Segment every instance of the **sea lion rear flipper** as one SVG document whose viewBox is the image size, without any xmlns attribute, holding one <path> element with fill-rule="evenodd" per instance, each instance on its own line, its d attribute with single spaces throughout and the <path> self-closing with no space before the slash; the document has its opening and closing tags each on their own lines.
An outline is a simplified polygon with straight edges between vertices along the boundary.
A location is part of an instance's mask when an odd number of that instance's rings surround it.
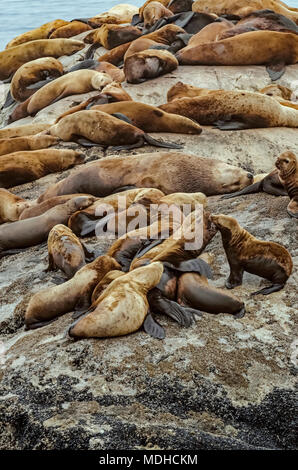
<svg viewBox="0 0 298 470">
<path fill-rule="evenodd" d="M 183 28 L 188 24 L 195 14 L 195 12 L 191 11 L 186 11 L 188 12 L 184 12 L 177 14 L 178 18 L 174 21 L 175 25 L 180 27 Z"/>
<path fill-rule="evenodd" d="M 93 18 L 77 18 L 79 19 L 75 19 L 71 20 L 71 22 L 75 22 L 76 21 L 89 25 L 89 23 L 88 22 Z"/>
<path fill-rule="evenodd" d="M 157 288 L 153 288 L 148 294 L 148 299 L 150 307 L 152 310 L 157 312 L 168 316 L 174 320 L 182 326 L 187 327 L 191 326 L 194 318 L 193 314 L 190 309 L 180 306 L 178 303 L 165 298 Z"/>
<path fill-rule="evenodd" d="M 280 63 L 270 64 L 266 67 L 268 74 L 272 81 L 276 81 L 281 78 L 284 74 L 286 70 L 285 63 L 283 62 L 278 62 Z"/>
<path fill-rule="evenodd" d="M 85 255 L 85 258 L 87 262 L 91 262 L 95 260 L 95 252 L 87 247 L 84 243 L 81 242 Z"/>
<path fill-rule="evenodd" d="M 167 20 L 164 18 L 160 18 L 152 27 L 148 29 L 144 28 L 142 32 L 142 35 L 146 35 L 150 33 L 152 33 L 159 29 L 167 24 Z"/>
<path fill-rule="evenodd" d="M 164 339 L 166 335 L 165 330 L 161 325 L 157 322 L 149 311 L 145 319 L 143 326 L 145 332 L 154 338 L 159 339 Z"/>
<path fill-rule="evenodd" d="M 6 98 L 5 102 L 2 108 L 3 109 L 5 109 L 14 104 L 15 104 L 15 101 L 11 94 L 10 90 L 9 90 L 7 95 Z"/>
<path fill-rule="evenodd" d="M 25 331 L 37 329 L 45 326 L 55 321 L 57 319 L 55 318 L 48 321 L 32 323 L 32 324 L 25 325 Z"/>
<path fill-rule="evenodd" d="M 90 46 L 90 47 L 86 52 L 84 60 L 93 59 L 96 51 L 99 47 L 102 47 L 97 43 L 95 43 Z"/>
<path fill-rule="evenodd" d="M 2 251 L 0 254 L 0 259 L 5 256 L 9 256 L 21 253 L 27 250 L 29 248 L 21 248 L 17 249 L 13 249 Z"/>
<path fill-rule="evenodd" d="M 147 144 L 152 145 L 158 147 L 168 148 L 177 149 L 182 149 L 183 147 L 183 145 L 178 144 L 169 142 L 165 142 L 157 140 L 153 138 L 147 134 L 144 134 L 144 137 L 147 143 Z"/>
<path fill-rule="evenodd" d="M 251 194 L 260 192 L 261 188 L 261 185 L 262 181 L 260 181 L 258 182 L 248 186 L 243 189 L 239 191 L 228 194 L 225 195 L 220 198 L 222 199 L 226 199 L 233 198 L 239 196 L 241 196 L 247 194 Z"/>
<path fill-rule="evenodd" d="M 61 276 L 56 276 L 52 277 L 51 281 L 56 285 L 60 285 L 68 281 L 66 280 L 68 279 L 66 279 Z"/>
<path fill-rule="evenodd" d="M 277 292 L 283 289 L 284 285 L 278 284 L 272 284 L 271 286 L 264 288 L 251 294 L 251 296 L 259 295 L 260 294 L 264 295 L 268 295 L 272 293 Z"/>
<path fill-rule="evenodd" d="M 214 128 L 216 128 L 224 131 L 233 130 L 239 130 L 248 129 L 249 127 L 246 123 L 240 120 L 233 120 L 229 121 L 219 120 L 215 122 L 214 123 Z"/>
<path fill-rule="evenodd" d="M 141 135 L 140 137 L 136 143 L 130 145 L 116 146 L 110 147 L 110 150 L 114 151 L 127 150 L 138 148 L 142 147 L 144 144 L 144 140 Z"/>
<path fill-rule="evenodd" d="M 90 147 L 99 147 L 103 148 L 105 147 L 101 145 L 93 142 L 85 138 L 78 137 L 75 142 L 87 148 Z"/>
</svg>

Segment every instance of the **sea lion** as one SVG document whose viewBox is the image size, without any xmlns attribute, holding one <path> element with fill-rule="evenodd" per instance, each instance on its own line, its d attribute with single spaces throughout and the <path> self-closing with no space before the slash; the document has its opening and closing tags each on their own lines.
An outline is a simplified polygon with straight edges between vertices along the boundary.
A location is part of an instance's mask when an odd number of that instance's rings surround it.
<svg viewBox="0 0 298 470">
<path fill-rule="evenodd" d="M 69 330 L 70 337 L 105 337 L 122 336 L 137 331 L 142 325 L 148 312 L 149 306 L 146 295 L 148 291 L 157 285 L 163 273 L 163 267 L 162 263 L 152 263 L 151 265 L 137 269 L 114 280 L 100 296 L 91 307 L 88 314 L 81 318 L 72 325 Z"/>
<path fill-rule="evenodd" d="M 289 152 L 285 152 L 278 157 L 275 164 L 278 170 L 279 179 L 285 188 L 291 200 L 287 208 L 288 214 L 292 217 L 298 218 L 298 162 L 296 157 L 294 153 L 287 151 Z"/>
<path fill-rule="evenodd" d="M 98 72 L 93 70 L 80 70 L 75 72 L 71 72 L 57 79 L 45 86 L 34 94 L 31 98 L 27 108 L 28 113 L 32 115 L 36 114 L 39 110 L 43 109 L 53 103 L 67 96 L 85 93 L 95 90 L 100 90 L 113 81 L 111 77 L 105 73 Z"/>
<path fill-rule="evenodd" d="M 70 38 L 72 37 L 80 34 L 87 31 L 92 30 L 92 27 L 82 22 L 78 21 L 73 21 L 68 24 L 56 29 L 49 37 L 50 39 L 61 38 Z"/>
<path fill-rule="evenodd" d="M 293 269 L 293 263 L 290 253 L 280 244 L 273 242 L 268 242 L 259 240 L 241 227 L 236 220 L 231 217 L 220 214 L 221 215 L 212 215 L 211 219 L 221 233 L 223 244 L 230 267 L 230 274 L 225 284 L 228 289 L 232 289 L 242 284 L 242 280 L 244 271 L 251 273 L 264 278 L 272 282 L 271 286 L 255 292 L 251 295 L 261 294 L 266 295 L 283 289 Z"/>
<path fill-rule="evenodd" d="M 133 54 L 126 59 L 124 65 L 124 73 L 128 83 L 141 83 L 149 79 L 155 78 L 161 75 L 171 72 L 177 68 L 179 64 L 174 55 L 168 51 L 164 50 L 147 50 Z"/>
<path fill-rule="evenodd" d="M 46 23 L 36 29 L 29 31 L 18 36 L 12 40 L 7 44 L 6 49 L 18 46 L 19 45 L 37 40 L 48 39 L 51 33 L 57 29 L 70 23 L 70 22 L 59 19 Z"/>
<path fill-rule="evenodd" d="M 253 175 L 238 167 L 217 160 L 174 152 L 157 152 L 117 158 L 117 172 L 115 172 L 115 158 L 106 158 L 91 164 L 56 184 L 51 186 L 39 197 L 38 202 L 60 195 L 81 192 L 91 194 L 98 197 L 104 197 L 116 191 L 125 186 L 131 186 L 145 188 L 157 188 L 165 194 L 170 194 L 174 192 L 201 192 L 208 196 L 229 193 L 249 185 L 253 179 Z"/>
<path fill-rule="evenodd" d="M 278 196 L 283 196 L 287 195 L 286 190 L 279 177 L 279 173 L 277 169 L 276 169 L 263 177 L 257 182 L 254 178 L 254 183 L 248 186 L 240 191 L 222 196 L 222 199 L 228 199 L 247 194 L 251 194 L 260 192 L 264 192 L 270 194 Z"/>
<path fill-rule="evenodd" d="M 146 142 L 150 145 L 169 148 L 181 148 L 181 146 L 173 143 L 162 142 L 154 139 L 139 129 L 129 123 L 103 112 L 96 110 L 84 110 L 76 112 L 65 117 L 49 129 L 49 134 L 58 137 L 66 142 L 75 141 L 84 145 L 92 145 L 92 143 L 98 144 L 105 147 L 112 146 L 116 146 L 115 150 L 127 149 L 132 148 L 137 148 L 141 146 Z M 87 139 L 87 143 L 83 139 Z"/>
<path fill-rule="evenodd" d="M 85 47 L 85 44 L 81 41 L 70 39 L 40 39 L 42 40 L 33 41 L 8 49 L 4 51 L 0 52 L 0 80 L 4 80 L 9 78 L 13 74 L 24 64 L 33 60 L 43 57 L 60 57 L 64 55 L 71 55 L 79 51 Z"/>
<path fill-rule="evenodd" d="M 58 143 L 59 139 L 55 137 L 46 135 L 38 135 L 28 136 L 5 139 L 0 139 L 0 156 L 21 151 L 30 151 L 44 149 L 54 145 Z"/>
<path fill-rule="evenodd" d="M 24 210 L 30 208 L 31 202 L 15 195 L 11 193 L 5 189 L 0 189 L 0 224 L 17 221 Z"/>
<path fill-rule="evenodd" d="M 28 124 L 20 126 L 11 127 L 7 127 L 0 129 L 0 139 L 7 139 L 11 138 L 28 136 L 35 135 L 48 129 L 51 125 L 52 124 L 44 123 L 34 123 L 32 124 Z"/>
<path fill-rule="evenodd" d="M 128 4 L 118 4 L 110 9 L 109 11 L 97 15 L 89 19 L 88 23 L 93 27 L 106 23 L 114 24 L 131 23 L 133 16 L 138 13 L 138 7 Z"/>
<path fill-rule="evenodd" d="M 40 216 L 24 220 L 21 220 L 0 226 L 0 254 L 3 256 L 18 249 L 30 247 L 41 243 L 46 240 L 51 229 L 58 224 L 66 224 L 71 214 L 80 209 L 92 204 L 95 198 L 88 196 L 90 197 L 81 197 L 75 198 L 62 205 L 53 208 Z"/>
<path fill-rule="evenodd" d="M 172 17 L 173 13 L 169 10 L 161 3 L 158 1 L 153 1 L 148 4 L 147 4 L 143 10 L 143 14 L 144 24 L 145 28 L 147 29 L 151 27 L 160 19 L 166 17 Z"/>
<path fill-rule="evenodd" d="M 292 90 L 288 88 L 281 85 L 273 84 L 271 84 L 260 90 L 260 93 L 267 94 L 265 95 L 271 96 L 278 101 L 281 105 L 290 107 L 295 109 L 298 110 L 298 102 L 296 101 L 297 102 L 292 101 L 292 97 L 294 100 L 295 96 L 295 95 Z"/>
<path fill-rule="evenodd" d="M 124 26 L 112 24 L 103 24 L 101 27 L 93 31 L 84 39 L 85 43 L 94 44 L 99 44 L 108 50 L 112 49 L 123 44 L 130 42 L 140 37 L 143 34 L 139 28 L 130 25 L 128 26 Z"/>
<path fill-rule="evenodd" d="M 219 16 L 224 15 L 236 15 L 242 17 L 248 16 L 255 11 L 260 10 L 268 9 L 285 16 L 291 19 L 297 23 L 298 21 L 298 13 L 288 8 L 283 4 L 274 0 L 255 0 L 247 2 L 247 0 L 196 0 L 192 6 L 192 11 L 203 11 L 215 13 Z"/>
<path fill-rule="evenodd" d="M 114 82 L 123 83 L 121 82 L 125 81 L 125 76 L 122 70 L 112 64 L 105 62 L 104 61 L 100 62 L 97 61 L 97 65 L 96 70 L 99 72 L 103 72 L 108 74 Z"/>
<path fill-rule="evenodd" d="M 119 265 L 114 259 L 107 256 L 101 256 L 91 263 L 84 266 L 75 274 L 73 278 L 61 285 L 52 287 L 37 293 L 31 298 L 25 314 L 25 325 L 27 329 L 34 329 L 46 325 L 58 317 L 72 311 L 77 307 L 84 307 L 89 308 L 91 295 L 94 289 L 99 282 L 109 271 L 118 269 Z"/>
<path fill-rule="evenodd" d="M 77 271 L 86 265 L 86 259 L 93 262 L 93 255 L 87 248 L 76 236 L 69 228 L 62 224 L 58 224 L 53 227 L 50 232 L 48 238 L 48 252 L 49 262 L 48 271 L 59 269 L 64 272 L 69 279 L 73 277 Z"/>
<path fill-rule="evenodd" d="M 27 219 L 29 218 L 36 217 L 43 214 L 52 208 L 61 204 L 64 204 L 70 200 L 75 198 L 85 196 L 87 197 L 91 195 L 87 194 L 77 193 L 78 194 L 73 194 L 55 197 L 47 200 L 39 204 L 34 202 L 26 209 L 24 209 L 20 215 L 19 220 Z"/>
<path fill-rule="evenodd" d="M 227 20 L 224 20 L 220 22 L 214 22 L 207 25 L 203 28 L 197 33 L 192 36 L 189 41 L 187 47 L 192 47 L 197 46 L 201 44 L 217 41 L 218 37 L 224 32 L 230 30 L 234 26 L 233 23 Z"/>
<path fill-rule="evenodd" d="M 132 124 L 146 132 L 161 132 L 185 134 L 199 134 L 202 132 L 202 128 L 196 123 L 186 118 L 173 114 L 165 113 L 158 108 L 144 103 L 132 101 L 123 101 L 91 107 L 92 110 L 96 109 L 109 114 L 120 113 L 128 117 Z"/>
<path fill-rule="evenodd" d="M 179 114 L 185 116 L 198 122 L 202 125 L 209 125 L 216 124 L 218 128 L 225 130 L 242 129 L 263 127 L 298 127 L 298 114 L 296 110 L 283 106 L 273 98 L 263 94 L 254 92 L 244 91 L 209 90 L 201 96 L 189 98 L 181 98 L 161 106 L 160 109 L 170 113 Z"/>
<path fill-rule="evenodd" d="M 36 59 L 26 63 L 19 68 L 14 75 L 11 82 L 10 92 L 15 101 L 23 102 L 31 96 L 36 91 L 33 89 L 28 89 L 29 86 L 43 80 L 50 78 L 57 78 L 63 74 L 63 66 L 57 59 L 50 57 L 46 57 L 44 58 Z"/>
<path fill-rule="evenodd" d="M 50 173 L 58 172 L 69 168 L 75 165 L 83 163 L 85 156 L 80 152 L 71 150 L 43 149 L 45 150 L 26 151 L 18 152 L 5 155 L 0 157 L 0 187 L 4 188 L 8 188 L 36 180 Z"/>
<path fill-rule="evenodd" d="M 194 46 L 188 46 L 178 51 L 176 56 L 181 65 L 270 65 L 279 63 L 288 64 L 295 64 L 298 60 L 298 35 L 291 33 L 287 33 L 272 31 L 253 31 L 219 41 L 201 44 Z"/>
<path fill-rule="evenodd" d="M 111 282 L 120 277 L 125 275 L 125 273 L 121 271 L 117 270 L 113 270 L 106 274 L 104 277 L 98 284 L 94 290 L 92 294 L 91 300 L 91 304 L 93 304 L 99 297 L 102 293 L 111 283 Z"/>
<path fill-rule="evenodd" d="M 163 45 L 145 37 L 140 37 L 142 38 L 137 39 L 131 43 L 126 52 L 124 55 L 124 62 L 129 57 L 134 54 L 138 52 L 142 52 L 142 51 L 150 49 L 150 47 L 154 46 Z"/>
<path fill-rule="evenodd" d="M 201 96 L 209 94 L 211 90 L 203 88 L 199 88 L 191 85 L 185 84 L 183 82 L 179 81 L 170 88 L 167 93 L 167 102 L 171 102 L 178 99 L 187 97 L 189 98 Z"/>
</svg>

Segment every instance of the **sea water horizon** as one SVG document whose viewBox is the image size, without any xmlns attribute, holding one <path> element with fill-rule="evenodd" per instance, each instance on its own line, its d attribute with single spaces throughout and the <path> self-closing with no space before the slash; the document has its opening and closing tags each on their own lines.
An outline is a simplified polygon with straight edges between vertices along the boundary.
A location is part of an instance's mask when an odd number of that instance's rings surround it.
<svg viewBox="0 0 298 470">
<path fill-rule="evenodd" d="M 39 0 L 8 0 L 0 0 L 0 50 L 3 50 L 9 41 L 18 35 L 35 28 L 45 23 L 58 18 L 69 20 L 79 17 L 91 17 L 108 10 L 112 7 L 120 3 L 128 3 L 133 5 L 140 6 L 146 1 L 144 0 L 86 0 L 81 3 L 74 2 L 69 0 L 49 0 L 45 1 Z M 292 0 L 288 4 L 293 7 L 298 7 L 298 0 Z"/>
</svg>

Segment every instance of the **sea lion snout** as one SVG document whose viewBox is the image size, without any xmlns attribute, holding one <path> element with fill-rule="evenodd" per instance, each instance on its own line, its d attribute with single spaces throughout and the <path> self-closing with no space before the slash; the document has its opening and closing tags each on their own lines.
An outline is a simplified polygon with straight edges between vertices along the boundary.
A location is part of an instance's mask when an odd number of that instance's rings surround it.
<svg viewBox="0 0 298 470">
<path fill-rule="evenodd" d="M 254 179 L 254 175 L 252 173 L 248 172 L 247 175 L 248 179 L 250 179 L 252 181 Z"/>
</svg>

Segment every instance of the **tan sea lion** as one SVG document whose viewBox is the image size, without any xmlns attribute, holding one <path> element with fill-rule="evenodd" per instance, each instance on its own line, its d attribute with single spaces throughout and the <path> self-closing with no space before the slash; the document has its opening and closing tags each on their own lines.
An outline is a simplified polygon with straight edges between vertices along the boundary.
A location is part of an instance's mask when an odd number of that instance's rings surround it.
<svg viewBox="0 0 298 470">
<path fill-rule="evenodd" d="M 139 9 L 139 16 L 142 21 L 144 18 L 144 10 L 152 3 L 156 1 L 154 0 L 147 0 Z M 170 0 L 159 0 L 159 3 L 165 7 L 167 7 L 170 2 Z"/>
<path fill-rule="evenodd" d="M 151 27 L 160 19 L 165 17 L 165 18 L 173 16 L 173 13 L 164 6 L 161 2 L 157 1 L 153 1 L 149 3 L 148 3 L 143 10 L 142 15 L 143 15 L 144 23 L 145 28 L 147 29 Z"/>
<path fill-rule="evenodd" d="M 20 126 L 11 127 L 7 127 L 0 129 L 0 139 L 6 139 L 11 138 L 28 136 L 35 135 L 48 129 L 51 125 L 52 124 L 44 123 L 34 123 L 32 124 L 28 124 Z"/>
<path fill-rule="evenodd" d="M 18 36 L 12 40 L 7 44 L 6 49 L 20 45 L 32 41 L 44 39 L 48 39 L 51 33 L 57 29 L 70 23 L 60 19 L 56 19 L 37 28 L 22 34 Z"/>
<path fill-rule="evenodd" d="M 1 188 L 0 191 L 0 224 L 17 221 L 24 210 L 30 208 L 31 202 L 15 195 L 11 193 L 5 189 Z"/>
<path fill-rule="evenodd" d="M 0 254 L 3 256 L 12 252 L 17 249 L 30 247 L 41 243 L 46 240 L 51 229 L 58 224 L 66 224 L 71 214 L 80 209 L 92 204 L 95 198 L 88 196 L 90 197 L 81 197 L 75 198 L 62 205 L 53 208 L 40 216 L 24 220 L 21 220 L 0 226 Z"/>
<path fill-rule="evenodd" d="M 137 39 L 131 43 L 124 56 L 124 61 L 130 56 L 134 54 L 134 53 L 141 52 L 148 49 L 153 46 L 163 45 L 162 44 L 147 38 L 142 37 L 138 39 Z"/>
<path fill-rule="evenodd" d="M 108 272 L 119 268 L 118 264 L 114 259 L 107 256 L 101 256 L 91 263 L 83 267 L 76 273 L 72 279 L 62 284 L 39 292 L 32 297 L 27 308 L 25 315 L 25 324 L 28 329 L 38 328 L 47 324 L 66 313 L 73 311 L 76 307 L 80 308 L 83 307 L 88 308 L 93 290 L 99 282 Z"/>
<path fill-rule="evenodd" d="M 50 39 L 61 38 L 70 38 L 72 37 L 80 34 L 87 31 L 92 30 L 91 26 L 79 21 L 73 21 L 68 24 L 56 29 L 49 37 Z"/>
<path fill-rule="evenodd" d="M 261 294 L 266 295 L 283 289 L 293 269 L 293 264 L 291 256 L 287 250 L 282 245 L 272 242 L 268 242 L 259 240 L 241 227 L 236 220 L 231 217 L 220 214 L 221 215 L 212 215 L 211 219 L 221 233 L 223 244 L 230 267 L 230 275 L 225 284 L 228 289 L 232 289 L 242 284 L 242 280 L 244 271 L 251 273 L 264 278 L 272 282 L 271 286 L 255 292 L 251 295 Z"/>
<path fill-rule="evenodd" d="M 295 64 L 298 60 L 298 35 L 291 33 L 285 33 L 273 31 L 252 31 L 219 41 L 201 44 L 194 46 L 188 46 L 178 51 L 176 56 L 181 65 L 268 65 L 280 62 L 284 64 Z"/>
<path fill-rule="evenodd" d="M 289 152 L 285 152 L 278 157 L 275 164 L 278 170 L 278 175 L 281 182 L 285 188 L 291 200 L 288 205 L 287 210 L 288 214 L 292 217 L 298 218 L 298 162 L 297 158 L 293 152 L 287 151 Z"/>
<path fill-rule="evenodd" d="M 112 49 L 121 45 L 132 41 L 143 35 L 140 29 L 136 27 L 130 25 L 126 26 L 111 24 L 103 24 L 100 28 L 93 31 L 84 39 L 85 43 L 94 44 L 99 44 L 108 50 Z"/>
<path fill-rule="evenodd" d="M 85 156 L 80 152 L 71 150 L 45 149 L 44 150 L 26 151 L 9 154 L 0 157 L 0 187 L 4 188 L 8 188 L 36 180 L 50 173 L 53 173 L 67 169 L 78 164 L 83 163 Z"/>
<path fill-rule="evenodd" d="M 94 27 L 107 23 L 114 24 L 131 23 L 133 16 L 138 13 L 138 7 L 128 4 L 118 4 L 110 9 L 109 11 L 96 15 L 89 20 L 89 25 L 90 24 Z"/>
<path fill-rule="evenodd" d="M 217 41 L 221 34 L 233 28 L 234 24 L 227 20 L 223 20 L 225 21 L 211 23 L 192 36 L 189 41 L 187 47 L 192 47 L 197 46 L 201 44 Z"/>
<path fill-rule="evenodd" d="M 98 65 L 96 69 L 98 72 L 103 72 L 108 74 L 114 82 L 118 82 L 119 84 L 125 81 L 125 76 L 122 70 L 110 63 L 102 61 L 98 63 Z"/>
<path fill-rule="evenodd" d="M 133 54 L 126 59 L 124 65 L 124 73 L 128 83 L 141 83 L 145 81 L 165 74 L 171 72 L 177 68 L 179 64 L 176 58 L 171 52 L 164 50 L 146 50 L 141 52 Z"/>
<path fill-rule="evenodd" d="M 209 90 L 201 96 L 189 98 L 181 98 L 159 107 L 169 113 L 179 114 L 195 120 L 203 125 L 211 125 L 217 123 L 219 128 L 225 130 L 265 127 L 298 127 L 298 114 L 296 110 L 281 105 L 273 98 L 256 92 L 242 91 Z"/>
<path fill-rule="evenodd" d="M 30 151 L 44 149 L 54 145 L 58 143 L 59 139 L 55 137 L 46 135 L 39 134 L 39 135 L 28 136 L 20 137 L 5 139 L 0 139 L 0 156 L 21 151 Z"/>
<path fill-rule="evenodd" d="M 91 313 L 81 318 L 70 327 L 69 334 L 72 337 L 105 337 L 122 336 L 137 331 L 143 324 L 149 308 L 149 306 L 146 295 L 148 291 L 157 285 L 163 273 L 163 267 L 162 263 L 152 263 L 151 265 L 137 269 L 132 272 L 117 278 L 111 283 L 90 308 Z"/>
<path fill-rule="evenodd" d="M 281 105 L 290 107 L 295 109 L 298 110 L 298 102 L 291 101 L 293 97 L 294 99 L 294 93 L 288 88 L 281 85 L 273 84 L 271 84 L 260 90 L 260 93 L 267 94 L 265 95 L 271 96 L 278 101 Z"/>
<path fill-rule="evenodd" d="M 63 74 L 63 66 L 57 59 L 50 57 L 45 57 L 28 62 L 23 65 L 17 70 L 12 79 L 10 90 L 12 97 L 17 101 L 22 102 L 29 98 L 36 90 L 27 88 L 37 82 L 50 78 L 57 78 Z"/>
<path fill-rule="evenodd" d="M 85 196 L 87 197 L 91 195 L 87 194 L 77 193 L 78 194 L 73 194 L 55 197 L 47 200 L 39 204 L 34 201 L 27 209 L 24 209 L 20 215 L 19 220 L 27 219 L 29 218 L 36 217 L 43 214 L 52 208 L 61 204 L 64 204 L 70 200 L 75 198 Z"/>
<path fill-rule="evenodd" d="M 120 277 L 125 275 L 125 273 L 121 271 L 117 270 L 113 270 L 106 274 L 102 280 L 98 283 L 92 294 L 91 300 L 91 304 L 93 304 L 99 297 L 102 293 L 111 283 L 111 282 Z"/>
<path fill-rule="evenodd" d="M 212 90 L 207 89 L 203 88 L 199 88 L 191 85 L 185 84 L 183 82 L 179 81 L 170 88 L 167 93 L 167 101 L 170 102 L 178 99 L 187 97 L 189 98 L 201 96 L 206 95 L 208 95 Z"/>
<path fill-rule="evenodd" d="M 253 179 L 253 175 L 238 167 L 217 160 L 174 152 L 160 152 L 156 153 L 148 153 L 117 158 L 117 172 L 115 172 L 115 159 L 109 158 L 95 162 L 76 172 L 69 177 L 51 186 L 37 200 L 41 202 L 52 197 L 79 192 L 87 193 L 99 197 L 107 196 L 125 186 L 133 186 L 141 188 L 157 188 L 167 195 L 176 192 L 201 192 L 208 196 L 229 193 L 249 185 Z"/>
<path fill-rule="evenodd" d="M 93 255 L 68 227 L 62 224 L 58 224 L 53 227 L 50 232 L 48 238 L 48 252 L 49 262 L 48 271 L 59 269 L 64 272 L 69 279 L 73 277 L 77 271 L 86 265 L 86 259 L 92 261 Z"/>
<path fill-rule="evenodd" d="M 95 90 L 101 90 L 103 87 L 112 82 L 111 78 L 108 74 L 99 72 L 92 70 L 78 70 L 80 71 L 71 72 L 49 83 L 39 90 L 32 96 L 28 105 L 27 110 L 30 115 L 35 114 L 40 110 L 61 99 L 67 96 L 85 93 Z"/>
<path fill-rule="evenodd" d="M 24 64 L 33 60 L 44 57 L 60 57 L 64 55 L 70 55 L 81 50 L 85 47 L 84 43 L 80 41 L 72 39 L 40 39 L 42 40 L 33 41 L 10 48 L 0 52 L 0 80 L 4 80 L 9 78 L 13 74 Z"/>
</svg>

